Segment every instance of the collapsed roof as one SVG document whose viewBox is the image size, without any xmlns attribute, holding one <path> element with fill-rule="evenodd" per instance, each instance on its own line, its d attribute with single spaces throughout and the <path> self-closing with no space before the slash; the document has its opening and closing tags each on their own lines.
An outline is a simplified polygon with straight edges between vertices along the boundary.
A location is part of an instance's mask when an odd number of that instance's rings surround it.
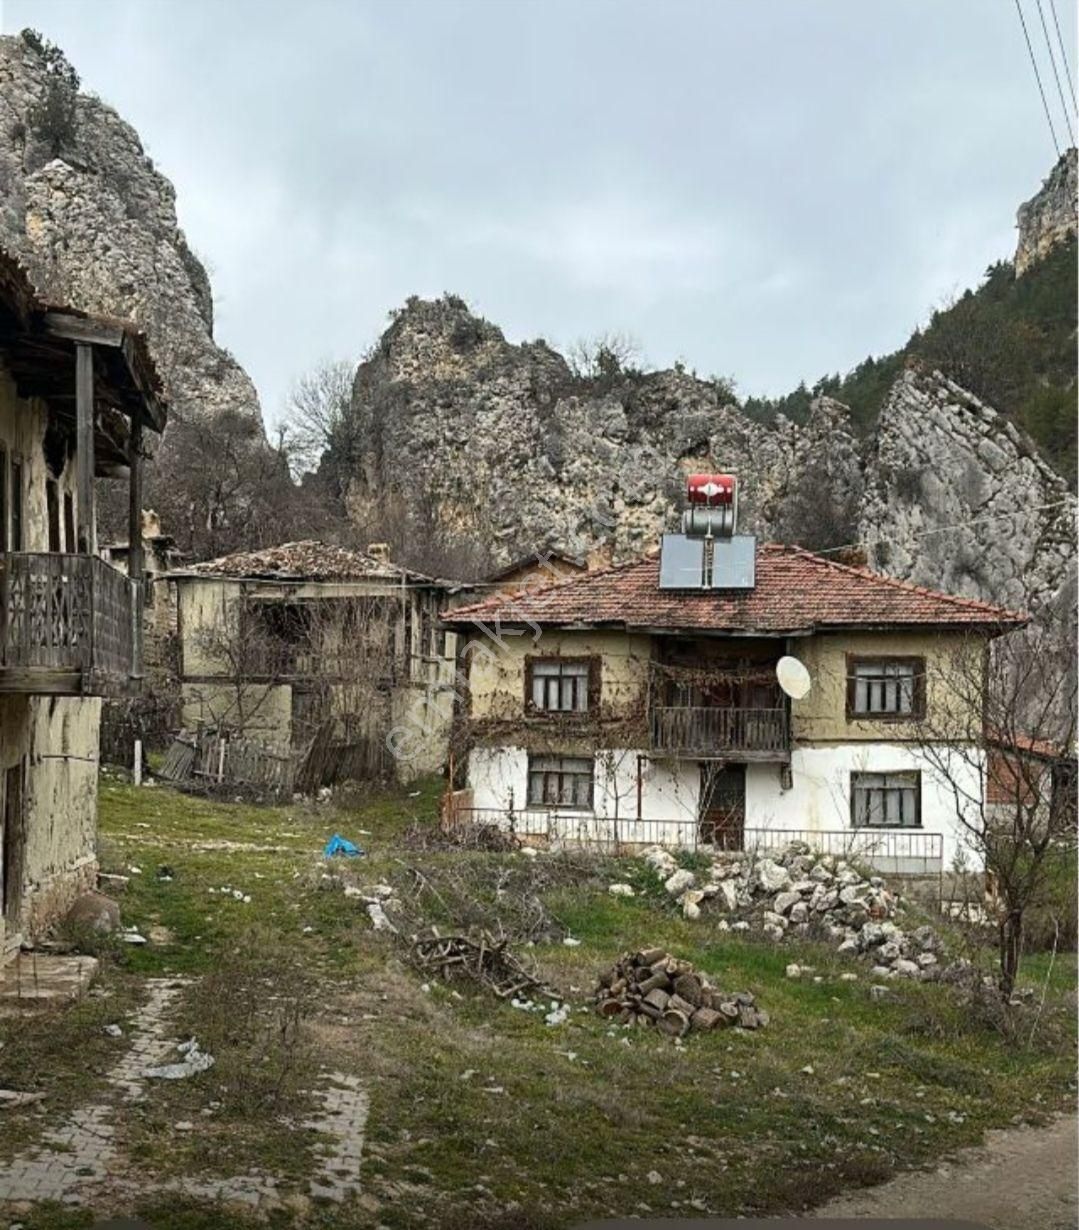
<svg viewBox="0 0 1079 1230">
<path fill-rule="evenodd" d="M 247 552 L 238 552 L 188 566 L 171 574 L 176 577 L 192 576 L 280 582 L 343 582 L 359 580 L 386 580 L 449 588 L 454 584 L 397 565 L 380 556 L 315 540 L 304 540 Z"/>
</svg>

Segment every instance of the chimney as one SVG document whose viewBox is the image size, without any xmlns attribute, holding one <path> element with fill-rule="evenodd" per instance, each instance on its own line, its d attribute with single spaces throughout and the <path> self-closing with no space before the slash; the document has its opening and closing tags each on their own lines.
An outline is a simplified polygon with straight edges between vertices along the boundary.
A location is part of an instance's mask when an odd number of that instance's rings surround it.
<svg viewBox="0 0 1079 1230">
<path fill-rule="evenodd" d="M 390 562 L 390 551 L 389 544 L 384 542 L 370 543 L 367 548 L 367 554 L 379 562 L 387 564 Z"/>
</svg>

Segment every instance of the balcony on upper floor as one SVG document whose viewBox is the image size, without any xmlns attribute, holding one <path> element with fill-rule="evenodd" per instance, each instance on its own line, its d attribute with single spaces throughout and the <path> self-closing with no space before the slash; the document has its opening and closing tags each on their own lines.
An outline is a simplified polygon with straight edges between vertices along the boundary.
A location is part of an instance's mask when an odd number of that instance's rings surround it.
<svg viewBox="0 0 1079 1230">
<path fill-rule="evenodd" d="M 658 753 L 704 759 L 727 759 L 742 762 L 757 761 L 784 762 L 790 759 L 790 715 L 785 707 L 738 707 L 719 705 L 652 705 L 649 716 L 652 750 Z"/>
<path fill-rule="evenodd" d="M 0 555 L 0 692 L 46 695 L 114 696 L 131 691 L 140 676 L 138 624 L 140 604 L 136 583 L 98 557 L 85 554 L 10 552 Z"/>
</svg>

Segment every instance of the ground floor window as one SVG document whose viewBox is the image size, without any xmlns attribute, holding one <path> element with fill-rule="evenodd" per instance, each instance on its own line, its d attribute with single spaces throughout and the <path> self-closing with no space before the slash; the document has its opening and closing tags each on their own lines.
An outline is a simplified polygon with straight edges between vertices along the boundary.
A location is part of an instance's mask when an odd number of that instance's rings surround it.
<svg viewBox="0 0 1079 1230">
<path fill-rule="evenodd" d="M 593 805 L 594 764 L 591 759 L 545 755 L 535 755 L 529 757 L 528 778 L 528 805 L 554 805 L 585 809 L 591 809 Z"/>
<path fill-rule="evenodd" d="M 851 774 L 851 810 L 853 827 L 909 828 L 921 826 L 921 771 L 885 772 L 855 772 Z"/>
</svg>

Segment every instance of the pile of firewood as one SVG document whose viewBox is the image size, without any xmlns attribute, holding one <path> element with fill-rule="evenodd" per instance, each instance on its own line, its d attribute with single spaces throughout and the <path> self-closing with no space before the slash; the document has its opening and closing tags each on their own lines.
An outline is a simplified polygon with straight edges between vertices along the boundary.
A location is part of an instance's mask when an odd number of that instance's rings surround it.
<svg viewBox="0 0 1079 1230">
<path fill-rule="evenodd" d="M 465 935 L 441 935 L 436 928 L 431 928 L 428 934 L 414 937 L 411 944 L 410 960 L 422 973 L 435 976 L 447 981 L 463 979 L 477 983 L 500 998 L 507 999 L 539 993 L 551 993 L 544 983 L 520 963 L 508 949 L 509 937 L 504 935 L 493 936 L 484 930 Z"/>
<path fill-rule="evenodd" d="M 702 1031 L 731 1026 L 754 1030 L 768 1023 L 768 1014 L 757 1007 L 754 996 L 750 992 L 727 993 L 713 986 L 687 961 L 676 958 L 658 947 L 624 955 L 600 977 L 595 997 L 600 1014 L 619 1023 L 652 1026 L 673 1037 L 682 1037 L 692 1029 Z"/>
</svg>

